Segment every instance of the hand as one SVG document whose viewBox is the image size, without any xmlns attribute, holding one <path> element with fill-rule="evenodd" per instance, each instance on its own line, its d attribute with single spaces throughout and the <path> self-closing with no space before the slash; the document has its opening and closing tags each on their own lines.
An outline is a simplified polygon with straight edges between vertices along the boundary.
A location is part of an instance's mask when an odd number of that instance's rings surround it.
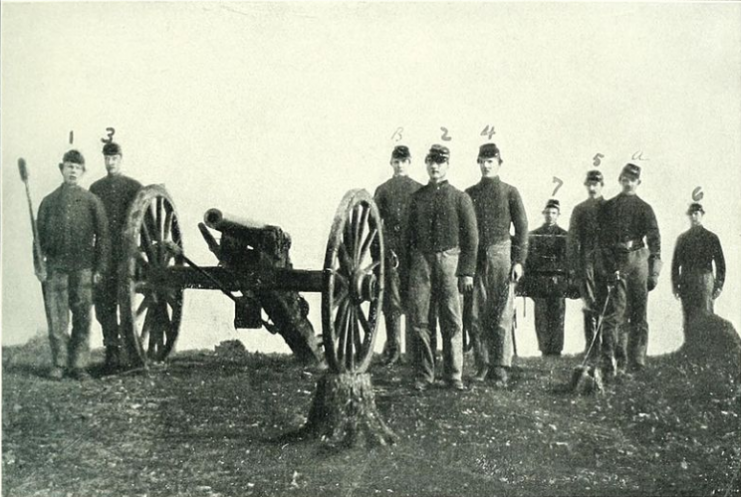
<svg viewBox="0 0 741 497">
<path fill-rule="evenodd" d="M 716 288 L 714 291 L 712 296 L 713 300 L 717 299 L 720 295 L 722 292 L 722 288 Z"/>
<path fill-rule="evenodd" d="M 657 274 L 653 274 L 648 277 L 647 284 L 647 289 L 649 292 L 656 288 L 656 287 L 658 283 L 658 279 L 659 275 Z"/>
<path fill-rule="evenodd" d="M 102 281 L 102 277 L 100 272 L 94 272 L 92 278 L 93 285 L 98 285 Z"/>
<path fill-rule="evenodd" d="M 37 279 L 38 279 L 40 283 L 44 283 L 47 279 L 47 274 L 45 270 L 43 270 L 36 273 Z"/>
<path fill-rule="evenodd" d="M 391 268 L 396 269 L 399 267 L 399 258 L 395 251 L 391 250 L 389 252 L 389 260 Z"/>
<path fill-rule="evenodd" d="M 458 288 L 460 293 L 465 294 L 470 294 L 473 290 L 473 277 L 469 276 L 459 276 L 458 281 Z"/>
<path fill-rule="evenodd" d="M 615 271 L 615 272 L 609 275 L 608 274 L 607 280 L 608 286 L 614 286 L 621 280 L 621 276 L 620 271 Z"/>
<path fill-rule="evenodd" d="M 512 267 L 510 275 L 511 280 L 515 282 L 518 282 L 522 277 L 524 273 L 522 265 L 519 263 L 515 263 Z"/>
</svg>

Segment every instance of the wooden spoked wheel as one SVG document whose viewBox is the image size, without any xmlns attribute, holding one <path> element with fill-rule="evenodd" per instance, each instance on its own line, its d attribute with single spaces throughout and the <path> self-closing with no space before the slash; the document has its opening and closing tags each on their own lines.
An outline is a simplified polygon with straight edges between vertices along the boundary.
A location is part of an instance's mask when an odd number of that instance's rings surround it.
<svg viewBox="0 0 741 497">
<path fill-rule="evenodd" d="M 182 238 L 175 207 L 170 196 L 162 186 L 150 185 L 140 191 L 130 207 L 127 225 L 125 229 L 123 242 L 128 255 L 119 267 L 119 295 L 122 335 L 128 346 L 130 360 L 145 364 L 150 361 L 162 361 L 171 353 L 178 336 L 182 315 L 184 290 L 168 285 L 167 272 L 170 267 L 183 264 L 182 255 Z"/>
<path fill-rule="evenodd" d="M 379 315 L 381 310 L 384 284 L 384 248 L 379 210 L 366 190 L 351 190 L 343 198 L 336 212 L 329 237 L 324 264 L 325 282 L 322 297 L 323 342 L 328 365 L 334 373 L 364 373 L 371 362 Z"/>
</svg>

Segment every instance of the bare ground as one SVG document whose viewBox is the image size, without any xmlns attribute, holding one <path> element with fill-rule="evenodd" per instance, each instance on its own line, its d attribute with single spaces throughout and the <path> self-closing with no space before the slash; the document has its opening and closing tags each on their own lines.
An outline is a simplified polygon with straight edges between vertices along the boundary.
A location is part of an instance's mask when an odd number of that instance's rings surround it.
<svg viewBox="0 0 741 497">
<path fill-rule="evenodd" d="M 519 359 L 511 387 L 503 391 L 484 385 L 459 394 L 442 388 L 418 394 L 410 389 L 411 367 L 372 368 L 378 408 L 400 440 L 391 448 L 331 450 L 316 442 L 281 442 L 280 436 L 303 425 L 319 373 L 303 370 L 287 357 L 245 353 L 185 352 L 145 372 L 101 378 L 83 384 L 69 379 L 57 383 L 43 378 L 49 365 L 48 344 L 36 339 L 25 346 L 3 348 L 2 443 L 2 493 L 7 496 L 340 496 L 403 495 L 416 496 L 576 496 L 739 495 L 739 473 L 741 457 L 741 398 L 737 363 L 714 361 L 688 363 L 679 353 L 651 358 L 646 372 L 619 380 L 600 397 L 577 397 L 568 390 L 569 379 L 579 357 Z"/>
</svg>

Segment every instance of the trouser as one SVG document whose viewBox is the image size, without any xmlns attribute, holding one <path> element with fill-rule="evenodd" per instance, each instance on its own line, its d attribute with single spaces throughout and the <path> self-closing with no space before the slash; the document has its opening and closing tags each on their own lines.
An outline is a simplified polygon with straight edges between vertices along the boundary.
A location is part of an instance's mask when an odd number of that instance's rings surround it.
<svg viewBox="0 0 741 497">
<path fill-rule="evenodd" d="M 534 298 L 535 327 L 540 351 L 544 354 L 559 354 L 563 351 L 564 338 L 565 299 L 558 297 L 551 297 L 547 298 Z"/>
<path fill-rule="evenodd" d="M 388 256 L 386 260 L 385 283 L 383 309 L 387 336 L 384 352 L 390 355 L 394 355 L 400 353 L 401 325 L 401 317 L 403 314 L 403 309 L 400 294 L 400 280 L 398 269 L 394 266 L 396 262 L 394 257 Z"/>
<path fill-rule="evenodd" d="M 687 336 L 691 331 L 688 324 L 698 315 L 709 313 L 714 313 L 714 302 L 712 297 L 715 285 L 715 280 L 712 272 L 704 271 L 692 271 L 682 274 L 680 282 L 680 295 L 684 320 L 684 339 L 686 343 L 691 337 Z"/>
<path fill-rule="evenodd" d="M 443 378 L 448 381 L 461 380 L 463 360 L 462 341 L 462 325 L 458 285 L 457 270 L 459 254 L 459 248 L 454 248 L 443 252 L 429 253 L 416 252 L 412 254 L 410 272 L 410 309 L 411 325 L 417 338 L 416 347 L 416 376 L 418 380 L 429 382 L 434 381 L 434 352 L 431 346 L 431 336 L 429 319 L 431 306 L 436 307 L 443 340 Z"/>
<path fill-rule="evenodd" d="M 92 269 L 83 269 L 66 273 L 54 270 L 50 271 L 43 288 L 53 366 L 63 368 L 67 366 L 71 369 L 84 368 L 87 364 L 89 353 L 89 341 L 91 320 L 92 294 Z M 67 334 L 70 310 L 72 314 L 72 326 L 71 335 Z"/>
<path fill-rule="evenodd" d="M 102 329 L 104 346 L 109 347 L 119 347 L 120 343 L 120 337 L 118 311 L 118 279 L 115 274 L 105 275 L 95 290 L 94 294 L 95 312 L 97 321 L 100 323 Z"/>
<path fill-rule="evenodd" d="M 474 291 L 469 328 L 473 338 L 475 359 L 479 370 L 490 366 L 501 367 L 511 367 L 514 350 L 512 331 L 513 322 L 514 290 L 510 275 L 511 269 L 511 241 L 506 241 L 491 245 L 485 249 L 485 256 L 480 256 L 474 283 Z"/>
<path fill-rule="evenodd" d="M 586 261 L 580 275 L 579 282 L 580 295 L 583 301 L 585 348 L 586 353 L 594 339 L 593 351 L 599 351 L 601 347 L 601 337 L 595 338 L 600 315 L 602 314 L 607 293 L 607 284 L 597 258 L 597 252 L 587 253 Z"/>
<path fill-rule="evenodd" d="M 617 264 L 621 277 L 612 291 L 603 324 L 602 358 L 603 364 L 607 369 L 614 369 L 616 359 L 620 357 L 621 350 L 621 326 L 627 326 L 627 360 L 630 365 L 644 366 L 647 348 L 648 338 L 647 305 L 648 295 L 647 285 L 648 271 L 648 251 L 645 247 L 625 254 Z"/>
</svg>

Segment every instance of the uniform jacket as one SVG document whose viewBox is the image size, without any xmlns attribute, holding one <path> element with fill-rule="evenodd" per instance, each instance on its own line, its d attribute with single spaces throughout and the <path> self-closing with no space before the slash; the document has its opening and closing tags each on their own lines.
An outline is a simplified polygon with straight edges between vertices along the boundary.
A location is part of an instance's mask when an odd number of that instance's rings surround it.
<svg viewBox="0 0 741 497">
<path fill-rule="evenodd" d="M 578 204 L 572 212 L 569 225 L 567 244 L 568 259 L 571 269 L 575 271 L 583 271 L 586 265 L 588 258 L 598 246 L 598 232 L 599 228 L 598 219 L 598 214 L 601 207 L 605 200 L 601 196 L 595 199 L 590 198 Z"/>
<path fill-rule="evenodd" d="M 400 253 L 405 236 L 408 211 L 413 193 L 424 185 L 407 176 L 394 176 L 379 186 L 375 191 L 374 199 L 378 206 L 384 228 L 383 235 L 387 250 L 392 250 L 398 254 Z"/>
<path fill-rule="evenodd" d="M 413 251 L 428 253 L 440 252 L 454 248 L 461 248 L 456 275 L 461 276 L 473 276 L 475 273 L 478 244 L 478 231 L 472 202 L 468 195 L 454 187 L 447 180 L 438 184 L 428 183 L 413 194 L 409 209 L 407 238 L 405 255 L 407 262 Z"/>
<path fill-rule="evenodd" d="M 529 236 L 535 236 L 529 240 L 530 251 L 529 252 L 528 267 L 531 266 L 531 259 L 537 258 L 541 258 L 541 261 L 533 261 L 540 271 L 561 271 L 568 268 L 566 253 L 566 241 L 567 231 L 557 225 L 544 225 L 530 232 Z"/>
<path fill-rule="evenodd" d="M 682 276 L 688 273 L 703 272 L 713 273 L 712 263 L 715 262 L 716 273 L 715 278 L 715 290 L 722 289 L 725 281 L 726 267 L 723 251 L 718 236 L 702 226 L 694 226 L 679 236 L 676 243 L 672 261 L 672 283 L 674 292 L 678 292 L 681 285 Z"/>
<path fill-rule="evenodd" d="M 38 212 L 38 228 L 41 251 L 47 259 L 47 264 L 50 269 L 65 272 L 88 269 L 101 273 L 106 271 L 109 263 L 110 241 L 108 233 L 106 214 L 100 199 L 81 187 L 64 184 L 43 199 Z"/>
<path fill-rule="evenodd" d="M 480 182 L 468 188 L 465 192 L 471 197 L 476 215 L 479 235 L 479 245 L 482 250 L 491 245 L 505 241 L 510 239 L 510 227 L 513 223 L 516 232 L 512 238 L 512 262 L 523 264 L 527 256 L 527 239 L 528 225 L 527 218 L 520 194 L 516 188 L 502 181 L 498 176 L 494 178 L 482 178 Z"/>
<path fill-rule="evenodd" d="M 107 176 L 93 183 L 89 191 L 98 196 L 104 205 L 108 221 L 108 229 L 112 243 L 111 254 L 113 264 L 117 263 L 120 259 L 122 245 L 120 241 L 127 222 L 128 209 L 142 186 L 138 181 L 123 175 Z"/>
<path fill-rule="evenodd" d="M 599 242 L 607 271 L 611 272 L 617 269 L 617 262 L 621 257 L 620 253 L 621 249 L 620 245 L 629 242 L 639 242 L 647 244 L 651 259 L 660 260 L 661 245 L 659 227 L 652 207 L 638 196 L 621 193 L 602 204 L 598 214 Z M 633 246 L 632 250 L 638 247 Z"/>
</svg>

